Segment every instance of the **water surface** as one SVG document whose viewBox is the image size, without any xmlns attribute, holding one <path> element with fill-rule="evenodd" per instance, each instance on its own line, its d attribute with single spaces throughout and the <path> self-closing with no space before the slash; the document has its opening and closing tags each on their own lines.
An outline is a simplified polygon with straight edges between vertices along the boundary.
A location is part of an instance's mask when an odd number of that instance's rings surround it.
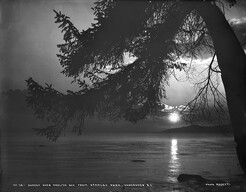
<svg viewBox="0 0 246 192">
<path fill-rule="evenodd" d="M 231 180 L 236 179 L 242 173 L 237 160 L 233 138 L 229 137 L 215 136 L 191 137 L 168 137 L 162 134 L 87 134 L 79 137 L 66 137 L 62 138 L 56 143 L 49 142 L 43 138 L 39 137 L 31 138 L 12 138 L 10 143 L 4 147 L 2 163 L 4 168 L 3 172 L 5 187 L 9 187 L 16 183 L 21 183 L 25 184 L 30 183 L 132 183 L 173 184 L 177 183 L 177 178 L 180 173 L 193 174 L 198 174 L 208 179 L 216 179 Z"/>
</svg>

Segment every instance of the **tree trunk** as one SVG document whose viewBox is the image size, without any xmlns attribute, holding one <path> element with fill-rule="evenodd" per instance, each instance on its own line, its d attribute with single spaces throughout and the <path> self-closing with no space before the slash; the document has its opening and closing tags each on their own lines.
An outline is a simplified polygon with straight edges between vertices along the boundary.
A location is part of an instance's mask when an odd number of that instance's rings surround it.
<svg viewBox="0 0 246 192">
<path fill-rule="evenodd" d="M 204 2 L 199 3 L 195 3 L 195 8 L 199 14 L 205 22 L 211 36 L 212 37 L 215 50 L 217 56 L 218 64 L 221 70 L 222 79 L 226 93 L 227 103 L 229 109 L 230 117 L 232 124 L 235 142 L 237 143 L 237 152 L 239 161 L 242 168 L 246 175 L 246 56 L 240 44 L 233 31 L 222 12 L 217 6 L 210 3 Z"/>
</svg>

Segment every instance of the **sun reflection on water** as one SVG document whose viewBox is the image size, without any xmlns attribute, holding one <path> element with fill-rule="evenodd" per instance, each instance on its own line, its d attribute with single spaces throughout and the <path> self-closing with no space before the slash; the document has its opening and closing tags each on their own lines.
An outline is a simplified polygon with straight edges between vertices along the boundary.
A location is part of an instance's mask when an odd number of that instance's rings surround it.
<svg viewBox="0 0 246 192">
<path fill-rule="evenodd" d="M 170 149 L 170 153 L 169 168 L 168 181 L 171 182 L 177 182 L 177 178 L 179 173 L 180 165 L 179 159 L 178 156 L 178 140 L 176 139 L 172 139 L 171 142 Z"/>
</svg>

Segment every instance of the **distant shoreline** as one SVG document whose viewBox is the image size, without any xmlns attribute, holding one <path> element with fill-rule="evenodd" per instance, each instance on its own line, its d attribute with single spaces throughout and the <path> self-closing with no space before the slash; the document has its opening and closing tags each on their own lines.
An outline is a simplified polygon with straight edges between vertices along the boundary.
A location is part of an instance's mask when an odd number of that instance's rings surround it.
<svg viewBox="0 0 246 192">
<path fill-rule="evenodd" d="M 203 134 L 207 134 L 226 135 L 231 136 L 233 135 L 232 128 L 231 124 L 226 124 L 228 125 L 207 126 L 191 125 L 191 126 L 176 128 L 168 129 L 161 132 L 161 133 L 170 134 Z"/>
</svg>

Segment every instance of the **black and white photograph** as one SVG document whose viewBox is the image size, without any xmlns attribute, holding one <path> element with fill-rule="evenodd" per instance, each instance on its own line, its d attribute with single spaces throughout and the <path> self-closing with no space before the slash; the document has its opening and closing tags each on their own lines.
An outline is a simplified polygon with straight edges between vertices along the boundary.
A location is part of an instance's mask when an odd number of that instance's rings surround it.
<svg viewBox="0 0 246 192">
<path fill-rule="evenodd" d="M 0 7 L 0 191 L 5 192 L 242 192 L 246 191 L 246 0 L 0 0 Z"/>
</svg>

